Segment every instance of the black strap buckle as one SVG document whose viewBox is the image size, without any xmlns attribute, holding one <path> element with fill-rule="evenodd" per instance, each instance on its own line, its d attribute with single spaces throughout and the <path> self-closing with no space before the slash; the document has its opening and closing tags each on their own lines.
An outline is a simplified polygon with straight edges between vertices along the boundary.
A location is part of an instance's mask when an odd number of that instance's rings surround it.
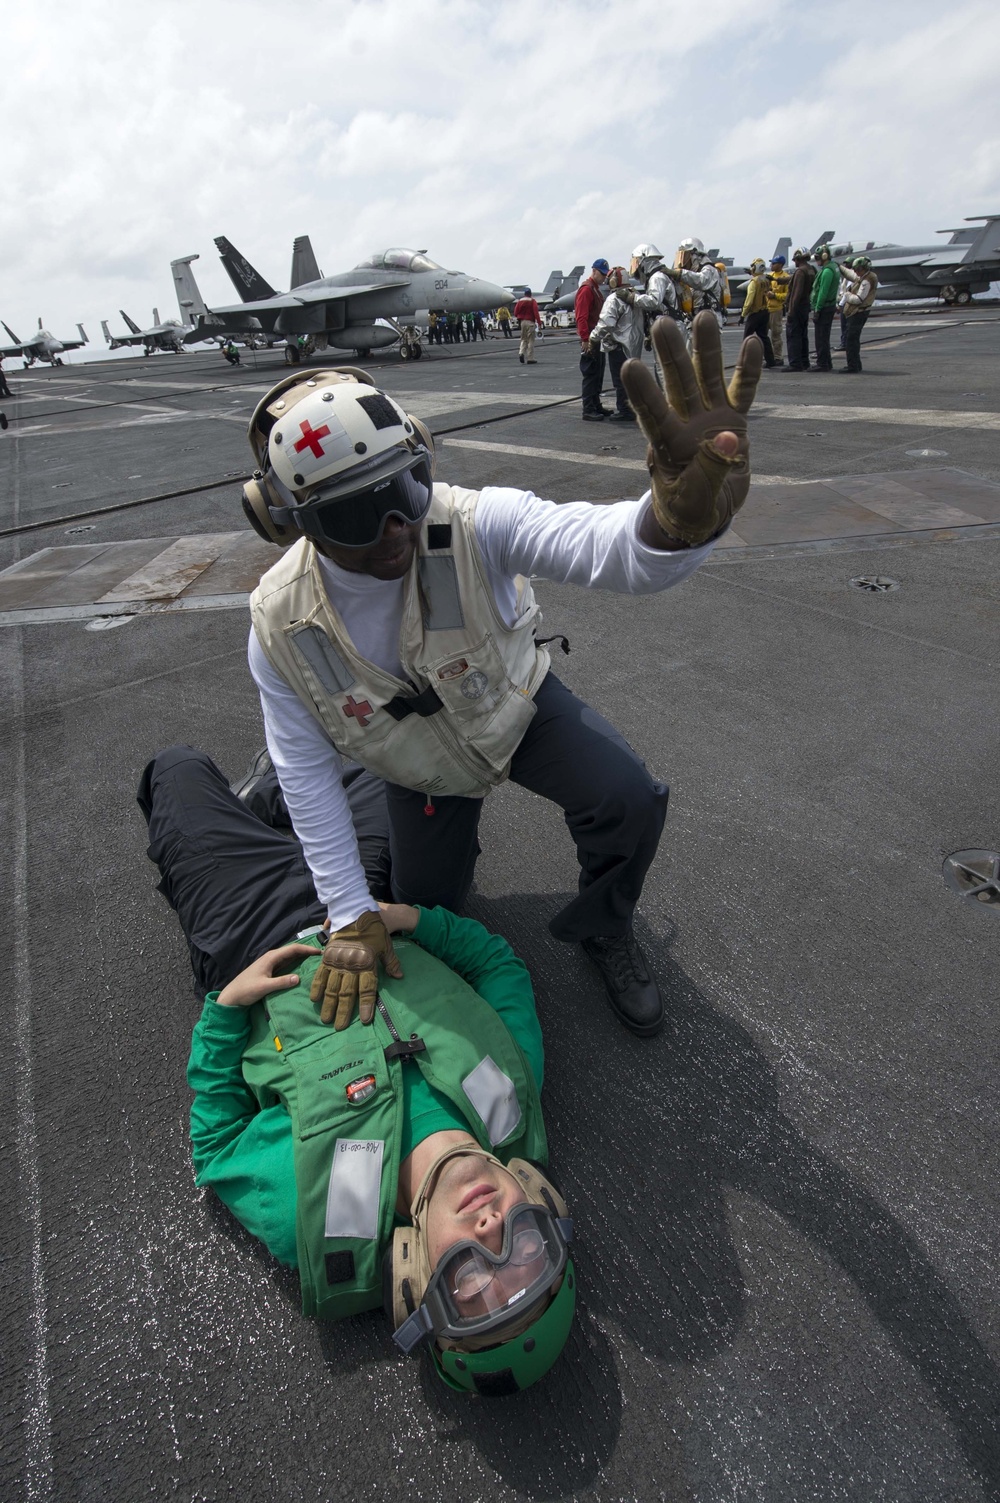
<svg viewBox="0 0 1000 1503">
<path fill-rule="evenodd" d="M 443 703 L 432 684 L 415 696 L 405 696 L 397 695 L 383 707 L 396 721 L 401 721 L 411 714 L 416 714 L 422 718 L 429 718 L 443 708 Z"/>
<path fill-rule="evenodd" d="M 384 1048 L 384 1056 L 387 1062 L 397 1058 L 408 1058 L 425 1051 L 426 1046 L 423 1040 L 416 1035 L 407 1040 L 398 1039 Z"/>
</svg>

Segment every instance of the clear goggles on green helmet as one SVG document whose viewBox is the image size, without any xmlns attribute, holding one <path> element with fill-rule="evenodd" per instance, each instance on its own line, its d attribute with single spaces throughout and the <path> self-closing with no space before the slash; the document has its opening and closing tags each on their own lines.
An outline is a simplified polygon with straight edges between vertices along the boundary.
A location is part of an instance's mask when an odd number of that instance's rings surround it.
<svg viewBox="0 0 1000 1503">
<path fill-rule="evenodd" d="M 520 1321 L 553 1287 L 566 1268 L 573 1221 L 555 1216 L 544 1206 L 519 1204 L 506 1213 L 501 1249 L 496 1255 L 476 1240 L 463 1241 L 450 1248 L 439 1261 L 427 1285 L 422 1303 L 393 1334 L 396 1345 L 407 1354 L 426 1340 L 445 1338 L 455 1342 L 494 1334 L 501 1343 L 504 1329 L 516 1320 Z"/>
</svg>

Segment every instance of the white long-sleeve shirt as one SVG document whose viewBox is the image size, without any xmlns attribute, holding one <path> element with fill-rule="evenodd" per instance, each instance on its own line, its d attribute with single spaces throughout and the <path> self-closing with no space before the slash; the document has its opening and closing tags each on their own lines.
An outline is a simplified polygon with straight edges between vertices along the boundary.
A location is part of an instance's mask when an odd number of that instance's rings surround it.
<svg viewBox="0 0 1000 1503">
<path fill-rule="evenodd" d="M 498 611 L 509 625 L 515 620 L 517 594 L 515 576 L 522 575 L 635 595 L 657 593 L 686 580 L 711 553 L 715 542 L 673 553 L 654 549 L 641 542 L 638 528 L 649 504 L 649 492 L 639 500 L 600 506 L 585 502 L 560 505 L 515 489 L 488 487 L 481 492 L 475 515 L 476 535 Z M 341 776 L 341 759 L 322 727 L 269 662 L 252 628 L 248 653 L 250 670 L 260 693 L 267 742 L 293 826 L 335 931 L 375 906 L 365 880 Z M 382 581 L 342 569 L 320 554 L 319 565 L 328 594 L 359 653 L 385 671 L 403 678 L 399 649 L 404 581 Z"/>
</svg>

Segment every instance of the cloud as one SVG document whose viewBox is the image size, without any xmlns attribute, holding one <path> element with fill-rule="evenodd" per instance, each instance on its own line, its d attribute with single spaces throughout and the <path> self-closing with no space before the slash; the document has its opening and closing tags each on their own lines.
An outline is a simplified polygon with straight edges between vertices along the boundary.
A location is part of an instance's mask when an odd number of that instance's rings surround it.
<svg viewBox="0 0 1000 1503">
<path fill-rule="evenodd" d="M 1000 202 L 1000 150 L 993 99 L 1000 41 L 992 12 L 975 2 L 943 12 L 925 0 L 889 0 L 867 13 L 776 0 L 764 11 L 744 0 L 718 0 L 696 11 L 682 0 L 632 0 L 628 7 L 564 0 L 539 8 L 527 0 L 330 0 L 325 5 L 228 0 L 140 8 L 121 0 L 47 0 L 47 6 L 7 8 L 3 59 L 6 135 L 1 315 L 16 327 L 42 313 L 56 332 L 125 306 L 137 317 L 173 306 L 169 259 L 198 251 L 198 278 L 210 303 L 234 299 L 211 239 L 224 232 L 275 285 L 286 285 L 292 237 L 309 232 L 323 270 L 336 272 L 387 244 L 426 246 L 436 259 L 500 282 L 536 279 L 599 253 L 620 261 L 640 238 L 668 249 L 692 232 L 743 260 L 784 233 L 812 238 L 824 224 L 871 238 L 929 237 L 934 228 Z"/>
</svg>

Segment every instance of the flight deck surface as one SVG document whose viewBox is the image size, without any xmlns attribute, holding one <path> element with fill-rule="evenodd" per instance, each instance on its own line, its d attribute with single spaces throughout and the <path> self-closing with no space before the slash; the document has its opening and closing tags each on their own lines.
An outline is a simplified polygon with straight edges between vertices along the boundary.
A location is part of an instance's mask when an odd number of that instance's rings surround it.
<svg viewBox="0 0 1000 1503">
<path fill-rule="evenodd" d="M 575 1218 L 580 1313 L 565 1356 L 541 1386 L 512 1400 L 471 1402 L 447 1395 L 419 1363 L 396 1355 L 381 1315 L 322 1328 L 299 1314 L 296 1277 L 279 1267 L 190 1176 L 184 1070 L 196 1006 L 181 933 L 155 887 L 134 790 L 147 758 L 173 741 L 200 745 L 235 779 L 263 742 L 260 710 L 246 665 L 246 591 L 275 555 L 245 530 L 239 500 L 248 413 L 285 369 L 280 352 L 245 352 L 238 370 L 212 352 L 7 373 L 15 395 L 0 442 L 0 622 L 7 913 L 4 1206 L 7 1286 L 3 1496 L 34 1499 L 499 1500 L 993 1500 L 1000 1499 L 996 962 L 1000 904 L 959 898 L 941 876 L 951 851 L 1000 848 L 996 777 L 1000 640 L 1000 320 L 994 310 L 884 315 L 867 325 L 861 377 L 765 373 L 750 423 L 755 484 L 733 530 L 693 580 L 661 596 L 634 599 L 539 583 L 547 630 L 570 638 L 554 669 L 619 728 L 672 790 L 665 834 L 642 897 L 637 929 L 664 987 L 668 1024 L 655 1040 L 633 1039 L 613 1018 L 589 964 L 545 927 L 576 883 L 575 857 L 557 810 L 508 785 L 487 799 L 472 914 L 509 939 L 532 971 L 546 1043 L 545 1109 L 553 1162 Z M 419 363 L 369 359 L 374 378 L 437 433 L 439 477 L 464 485 L 513 484 L 559 500 L 608 501 L 643 490 L 643 440 L 627 424 L 581 424 L 575 337 L 541 339 L 536 367 L 518 365 L 515 341 L 429 349 Z M 723 335 L 730 362 L 741 332 Z"/>
</svg>

